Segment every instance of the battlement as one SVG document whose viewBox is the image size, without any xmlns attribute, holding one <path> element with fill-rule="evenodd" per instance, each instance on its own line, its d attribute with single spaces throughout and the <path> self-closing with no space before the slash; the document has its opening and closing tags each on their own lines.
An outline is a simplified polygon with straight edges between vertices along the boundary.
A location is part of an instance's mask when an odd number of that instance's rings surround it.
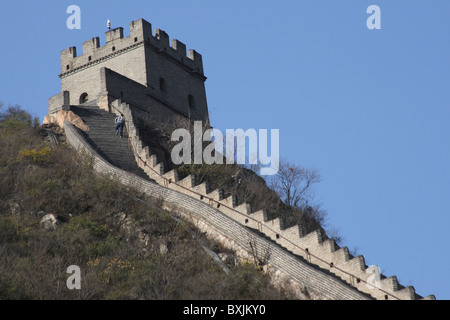
<svg viewBox="0 0 450 320">
<path fill-rule="evenodd" d="M 171 61 L 184 68 L 189 72 L 197 75 L 203 78 L 204 76 L 202 57 L 199 53 L 191 48 L 186 54 L 186 45 L 177 39 L 173 39 L 170 43 L 169 35 L 164 31 L 156 28 L 153 36 L 152 25 L 143 19 L 139 19 L 130 23 L 129 28 L 130 32 L 129 36 L 124 37 L 124 31 L 122 27 L 115 28 L 106 32 L 106 44 L 100 47 L 100 37 L 95 37 L 82 43 L 82 55 L 77 56 L 77 48 L 73 46 L 61 52 L 61 78 L 65 77 L 78 71 L 137 48 L 144 46 Z"/>
<path fill-rule="evenodd" d="M 268 262 L 285 272 L 293 279 L 314 288 L 326 297 L 335 298 L 415 299 L 435 299 L 433 295 L 424 298 L 415 293 L 413 286 L 405 287 L 400 284 L 395 276 L 387 277 L 381 274 L 374 274 L 374 268 L 366 266 L 364 256 L 352 257 L 347 247 L 340 247 L 331 239 L 326 239 L 319 229 L 308 234 L 301 225 L 287 226 L 282 219 L 274 218 L 264 210 L 254 212 L 250 204 L 239 200 L 234 194 L 225 198 L 223 190 L 212 190 L 208 183 L 198 184 L 194 175 L 190 175 L 181 180 L 177 170 L 168 171 L 158 157 L 141 139 L 135 122 L 141 114 L 156 116 L 157 123 L 173 120 L 173 115 L 181 115 L 192 120 L 192 115 L 206 121 L 208 116 L 201 55 L 190 49 L 186 58 L 186 45 L 175 39 L 171 41 L 164 30 L 156 29 L 154 34 L 150 23 L 141 19 L 130 23 L 130 35 L 126 38 L 121 27 L 106 31 L 106 44 L 101 46 L 98 36 L 83 43 L 83 54 L 78 57 L 76 47 L 71 47 L 61 52 L 61 79 L 62 93 L 49 98 L 49 114 L 68 109 L 72 105 L 83 105 L 86 101 L 98 99 L 100 108 L 116 113 L 123 113 L 127 121 L 129 144 L 138 165 L 153 182 L 141 179 L 128 172 L 114 168 L 104 160 L 97 158 L 97 172 L 117 175 L 118 181 L 133 187 L 139 186 L 143 192 L 159 198 L 172 205 L 213 224 L 219 230 L 228 235 L 230 240 L 238 244 L 250 253 L 252 241 L 258 241 L 260 246 L 270 246 L 270 256 Z M 68 142 L 76 147 L 83 147 L 93 155 L 95 151 L 68 121 L 64 126 Z"/>
<path fill-rule="evenodd" d="M 237 197 L 232 195 L 224 199 L 223 190 L 212 190 L 207 182 L 198 185 L 195 176 L 190 175 L 181 180 L 176 169 L 165 171 L 164 162 L 160 162 L 156 154 L 152 154 L 152 150 L 141 141 L 138 129 L 134 123 L 132 110 L 128 104 L 116 99 L 113 103 L 116 111 L 124 114 L 127 121 L 127 128 L 129 132 L 131 149 L 133 150 L 137 164 L 148 176 L 158 184 L 170 189 L 197 199 L 217 210 L 238 223 L 252 230 L 256 230 L 278 245 L 313 265 L 334 275 L 350 286 L 378 300 L 402 300 L 435 299 L 434 295 L 430 295 L 424 298 L 416 293 L 414 287 L 401 285 L 396 276 L 387 277 L 379 272 L 378 267 L 366 265 L 364 256 L 352 257 L 347 247 L 341 247 L 332 239 L 326 239 L 319 229 L 306 234 L 301 225 L 286 227 L 283 220 L 279 218 L 270 219 L 268 213 L 264 210 L 253 212 L 250 203 L 243 202 L 239 203 Z"/>
<path fill-rule="evenodd" d="M 154 114 L 157 104 L 160 115 L 164 108 L 180 114 L 187 118 L 193 118 L 208 121 L 208 111 L 205 86 L 206 78 L 204 74 L 202 56 L 193 49 L 187 51 L 185 44 L 176 39 L 170 40 L 168 34 L 160 29 L 153 30 L 151 24 L 143 19 L 130 22 L 128 36 L 124 36 L 124 28 L 120 27 L 109 30 L 105 33 L 105 42 L 102 46 L 100 37 L 95 37 L 83 42 L 81 55 L 75 47 L 71 47 L 61 52 L 61 92 L 66 91 L 70 93 L 70 104 L 77 105 L 89 100 L 100 100 L 106 95 L 118 97 L 125 101 L 141 106 Z M 104 85 L 105 68 L 110 70 L 108 86 Z M 113 77 L 117 83 L 113 83 Z"/>
</svg>

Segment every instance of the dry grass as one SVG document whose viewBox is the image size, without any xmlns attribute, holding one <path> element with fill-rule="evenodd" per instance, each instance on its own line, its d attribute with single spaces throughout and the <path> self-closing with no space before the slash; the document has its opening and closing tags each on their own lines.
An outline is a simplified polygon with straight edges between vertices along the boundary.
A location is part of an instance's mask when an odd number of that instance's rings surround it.
<svg viewBox="0 0 450 320">
<path fill-rule="evenodd" d="M 151 206 L 134 199 L 139 195 L 136 191 L 117 184 L 108 177 L 93 174 L 91 158 L 75 154 L 68 146 L 61 144 L 55 147 L 40 134 L 40 130 L 25 113 L 15 119 L 6 111 L 0 121 L 0 257 L 0 299 L 285 299 L 288 295 L 270 284 L 268 277 L 251 265 L 229 266 L 233 274 L 228 275 L 209 257 L 192 237 L 172 219 L 169 212 L 158 209 L 159 203 L 150 199 Z M 66 285 L 67 278 L 71 275 L 66 272 L 68 265 L 78 265 L 81 270 L 81 290 L 69 290 Z M 62 222 L 54 232 L 45 231 L 40 228 L 40 221 L 44 214 L 56 214 Z M 203 238 L 213 250 L 220 250 L 220 246 Z M 146 235 L 147 245 L 143 244 L 140 234 Z M 128 224 L 124 224 L 121 216 L 129 217 Z"/>
</svg>

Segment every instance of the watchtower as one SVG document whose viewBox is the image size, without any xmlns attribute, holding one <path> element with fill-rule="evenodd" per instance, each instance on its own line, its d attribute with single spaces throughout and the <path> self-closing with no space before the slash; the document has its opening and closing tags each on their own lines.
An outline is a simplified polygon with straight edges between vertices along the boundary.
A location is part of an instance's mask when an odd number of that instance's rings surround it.
<svg viewBox="0 0 450 320">
<path fill-rule="evenodd" d="M 91 100 L 97 100 L 100 107 L 108 110 L 112 101 L 119 99 L 138 108 L 143 112 L 156 113 L 161 121 L 175 114 L 197 120 L 208 121 L 208 112 L 205 85 L 206 78 L 204 74 L 202 56 L 194 50 L 186 51 L 186 45 L 175 38 L 170 43 L 168 34 L 162 30 L 156 28 L 153 36 L 151 24 L 143 19 L 139 19 L 130 23 L 129 30 L 129 36 L 124 37 L 123 27 L 119 27 L 106 32 L 106 42 L 102 47 L 98 36 L 82 43 L 82 55 L 77 56 L 77 47 L 71 47 L 61 52 L 61 93 L 49 99 L 49 114 L 55 113 L 65 105 L 78 105 Z"/>
</svg>

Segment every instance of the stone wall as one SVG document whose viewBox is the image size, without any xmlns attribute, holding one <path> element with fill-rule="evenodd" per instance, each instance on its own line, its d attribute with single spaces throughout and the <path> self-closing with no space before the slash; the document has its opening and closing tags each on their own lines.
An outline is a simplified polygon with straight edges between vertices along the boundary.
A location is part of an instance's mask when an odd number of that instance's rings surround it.
<svg viewBox="0 0 450 320">
<path fill-rule="evenodd" d="M 186 46 L 175 38 L 169 45 L 169 36 L 162 30 L 156 28 L 153 36 L 151 24 L 142 19 L 130 23 L 130 35 L 125 38 L 121 27 L 106 32 L 106 44 L 100 47 L 100 39 L 96 37 L 84 42 L 82 55 L 77 55 L 77 47 L 71 47 L 61 52 L 61 83 L 62 91 L 70 91 L 70 104 L 75 105 L 80 104 L 80 97 L 86 93 L 90 100 L 98 99 L 101 93 L 100 68 L 107 68 L 139 84 L 148 89 L 149 93 L 162 102 L 166 102 L 169 107 L 174 107 L 180 110 L 185 114 L 197 119 L 206 121 L 208 117 L 206 94 L 204 83 L 207 79 L 204 75 L 202 56 L 194 50 L 186 51 Z M 143 99 L 132 103 L 145 105 L 146 101 Z M 121 90 L 128 96 L 133 96 L 125 88 Z"/>
<path fill-rule="evenodd" d="M 70 96 L 68 91 L 62 91 L 62 92 L 53 96 L 49 98 L 48 105 L 48 115 L 56 114 L 58 111 L 62 110 L 66 110 L 66 111 L 70 109 Z"/>
<path fill-rule="evenodd" d="M 302 258 L 293 254 L 226 215 L 218 209 L 199 199 L 173 189 L 157 184 L 115 167 L 102 158 L 84 139 L 73 125 L 69 122 L 64 122 L 64 128 L 67 140 L 78 152 L 86 152 L 93 156 L 94 168 L 97 172 L 109 175 L 123 184 L 134 188 L 150 196 L 163 200 L 164 205 L 171 210 L 179 212 L 185 217 L 195 222 L 204 231 L 220 240 L 231 249 L 251 253 L 252 247 L 265 248 L 270 252 L 268 263 L 278 273 L 283 274 L 303 288 L 307 288 L 317 299 L 344 300 L 372 299 L 370 296 L 359 291 L 331 273 L 312 264 L 308 263 Z"/>
<path fill-rule="evenodd" d="M 139 117 L 150 120 L 159 126 L 163 123 L 168 123 L 172 121 L 179 122 L 183 119 L 188 119 L 191 115 L 184 110 L 179 108 L 160 98 L 150 89 L 110 69 L 102 67 L 100 70 L 100 96 L 98 100 L 104 100 L 104 103 L 100 103 L 100 108 L 104 109 L 112 113 L 111 105 L 118 100 L 127 102 L 135 107 L 135 111 L 139 112 Z M 204 117 L 199 115 L 200 119 Z"/>
<path fill-rule="evenodd" d="M 70 105 L 76 105 L 80 104 L 80 96 L 85 93 L 88 94 L 89 100 L 96 100 L 102 92 L 101 81 L 101 75 L 100 70 L 102 67 L 106 67 L 116 71 L 124 73 L 127 75 L 136 74 L 136 76 L 133 76 L 134 81 L 141 83 L 146 83 L 144 72 L 141 71 L 145 69 L 144 50 L 143 46 L 139 47 L 136 47 L 125 54 L 118 55 L 112 59 L 106 59 L 98 63 L 94 66 L 84 68 L 78 72 L 72 74 L 61 79 L 61 90 L 70 92 Z M 128 65 L 127 68 L 119 68 L 124 65 Z M 129 63 L 129 61 L 133 61 L 133 63 Z M 142 74 L 139 78 L 138 74 Z"/>
<path fill-rule="evenodd" d="M 156 184 L 114 167 L 99 156 L 82 137 L 70 121 L 64 121 L 64 127 L 68 142 L 78 150 L 85 150 L 94 156 L 96 170 L 101 173 L 111 174 L 124 184 L 138 189 L 154 197 L 162 198 L 167 207 L 177 211 L 194 221 L 213 237 L 221 237 L 232 249 L 250 252 L 252 244 L 262 248 L 270 248 L 269 264 L 301 286 L 305 286 L 319 297 L 326 299 L 421 299 L 412 286 L 406 287 L 399 284 L 395 276 L 387 277 L 381 274 L 379 280 L 373 275 L 373 268 L 366 266 L 364 256 L 352 257 L 346 247 L 341 248 L 331 239 L 325 239 L 319 230 L 305 235 L 299 225 L 285 229 L 278 218 L 269 220 L 266 211 L 253 212 L 248 203 L 237 203 L 234 195 L 224 199 L 222 190 L 211 190 L 206 182 L 197 186 L 194 176 L 189 176 L 180 180 L 176 170 L 167 172 L 162 164 L 141 141 L 135 122 L 136 115 L 144 119 L 149 114 L 154 115 L 154 121 L 166 124 L 171 119 L 179 117 L 209 121 L 204 83 L 206 79 L 204 74 L 202 56 L 194 50 L 186 51 L 186 46 L 174 38 L 170 43 L 169 36 L 162 30 L 156 28 L 154 34 L 150 23 L 142 19 L 130 22 L 130 34 L 126 38 L 121 27 L 106 32 L 106 44 L 101 46 L 99 37 L 95 37 L 83 43 L 83 54 L 78 56 L 76 47 L 71 47 L 61 52 L 61 82 L 62 92 L 49 99 L 49 117 L 59 115 L 62 120 L 68 119 L 69 104 L 78 105 L 81 97 L 87 96 L 89 100 L 98 100 L 100 107 L 114 113 L 124 113 L 130 141 L 137 163 Z M 134 105 L 133 112 L 129 105 L 124 101 Z"/>
<path fill-rule="evenodd" d="M 148 176 L 162 186 L 197 199 L 220 212 L 245 227 L 255 230 L 269 238 L 275 243 L 315 266 L 332 274 L 360 291 L 380 300 L 392 299 L 401 300 L 423 299 L 415 291 L 414 287 L 410 286 L 405 287 L 400 284 L 395 276 L 387 277 L 382 274 L 376 275 L 373 267 L 368 267 L 363 256 L 352 257 L 347 247 L 340 247 L 331 239 L 325 239 L 319 230 L 304 235 L 299 225 L 284 229 L 279 219 L 268 220 L 268 214 L 264 211 L 252 212 L 250 204 L 246 203 L 236 203 L 235 197 L 231 196 L 224 199 L 222 190 L 210 190 L 208 183 L 197 185 L 194 176 L 189 176 L 180 181 L 176 170 L 166 171 L 163 164 L 159 162 L 156 155 L 151 154 L 151 150 L 143 144 L 139 137 L 139 133 L 134 123 L 133 113 L 129 105 L 122 103 L 117 105 L 117 109 L 128 119 L 127 126 L 129 133 L 131 145 L 138 165 L 146 172 Z M 426 299 L 435 299 L 432 295 Z"/>
</svg>

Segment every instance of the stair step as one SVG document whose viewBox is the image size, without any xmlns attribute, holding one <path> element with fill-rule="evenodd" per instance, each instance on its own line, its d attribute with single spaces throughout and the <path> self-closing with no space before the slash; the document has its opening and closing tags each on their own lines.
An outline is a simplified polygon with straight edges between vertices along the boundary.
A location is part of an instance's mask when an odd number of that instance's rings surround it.
<svg viewBox="0 0 450 320">
<path fill-rule="evenodd" d="M 142 169 L 139 168 L 135 160 L 135 157 L 132 150 L 128 146 L 127 132 L 124 129 L 124 139 L 115 134 L 114 127 L 114 120 L 117 116 L 100 109 L 95 104 L 95 102 L 88 102 L 78 106 L 71 106 L 71 110 L 76 114 L 81 117 L 84 122 L 89 126 L 90 130 L 82 133 L 86 139 L 99 154 L 103 156 L 108 161 L 115 166 L 119 168 L 136 174 L 147 179 L 149 179 Z"/>
</svg>

